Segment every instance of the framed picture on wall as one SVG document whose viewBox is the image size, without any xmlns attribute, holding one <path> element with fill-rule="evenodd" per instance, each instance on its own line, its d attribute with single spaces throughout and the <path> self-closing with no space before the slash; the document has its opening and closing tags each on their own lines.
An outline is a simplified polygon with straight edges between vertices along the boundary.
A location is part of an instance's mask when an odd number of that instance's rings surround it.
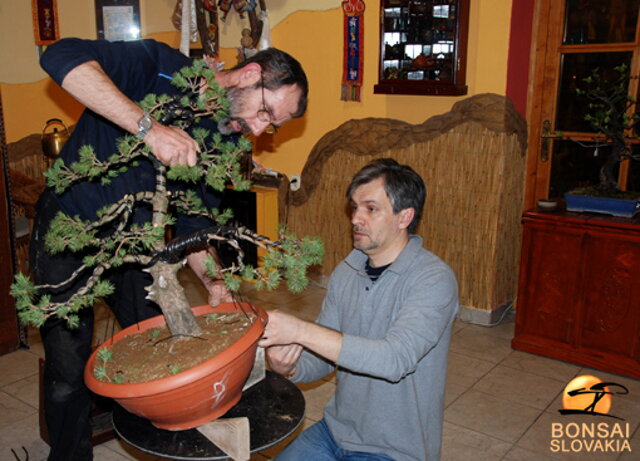
<svg viewBox="0 0 640 461">
<path fill-rule="evenodd" d="M 120 41 L 139 40 L 141 35 L 140 26 L 140 13 L 139 0 L 95 0 L 97 34 L 99 39 L 105 39 L 111 41 Z"/>
</svg>

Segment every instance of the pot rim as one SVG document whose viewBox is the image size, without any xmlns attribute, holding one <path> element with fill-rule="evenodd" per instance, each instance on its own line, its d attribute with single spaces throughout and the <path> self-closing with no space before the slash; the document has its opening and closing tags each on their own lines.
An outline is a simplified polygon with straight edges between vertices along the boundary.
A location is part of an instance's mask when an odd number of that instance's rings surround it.
<svg viewBox="0 0 640 461">
<path fill-rule="evenodd" d="M 258 312 L 259 320 L 255 321 L 243 336 L 226 349 L 215 356 L 193 367 L 170 376 L 140 383 L 124 384 L 108 383 L 97 379 L 93 374 L 93 370 L 99 348 L 108 347 L 128 335 L 166 324 L 162 314 L 132 325 L 122 330 L 102 343 L 91 355 L 85 367 L 84 373 L 85 383 L 95 393 L 117 399 L 142 397 L 160 394 L 188 384 L 196 382 L 210 375 L 212 366 L 215 361 L 215 370 L 223 369 L 239 356 L 243 354 L 258 341 L 264 330 L 263 323 L 260 319 L 267 320 L 267 314 L 260 306 L 252 305 Z M 191 308 L 196 316 L 208 313 L 236 312 L 238 304 L 248 305 L 248 303 L 222 303 L 215 307 L 208 305 L 203 305 Z M 150 393 L 149 388 L 151 384 L 154 390 Z"/>
</svg>

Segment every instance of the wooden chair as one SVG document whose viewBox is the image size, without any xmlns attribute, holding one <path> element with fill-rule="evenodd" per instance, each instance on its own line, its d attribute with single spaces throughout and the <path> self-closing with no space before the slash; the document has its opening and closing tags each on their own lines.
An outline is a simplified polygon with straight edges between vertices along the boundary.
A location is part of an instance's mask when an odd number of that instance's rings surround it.
<svg viewBox="0 0 640 461">
<path fill-rule="evenodd" d="M 11 212 L 13 217 L 14 226 L 13 231 L 17 265 L 17 271 L 26 274 L 30 273 L 28 253 L 29 245 L 35 212 L 35 205 L 45 186 L 44 172 L 49 168 L 49 161 L 43 154 L 39 135 L 34 134 L 7 145 L 10 199 Z"/>
</svg>

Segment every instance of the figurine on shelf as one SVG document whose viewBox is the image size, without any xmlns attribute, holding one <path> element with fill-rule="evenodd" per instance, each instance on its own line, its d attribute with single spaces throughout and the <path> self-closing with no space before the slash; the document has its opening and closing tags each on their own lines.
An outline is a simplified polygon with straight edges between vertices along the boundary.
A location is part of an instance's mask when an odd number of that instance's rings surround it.
<svg viewBox="0 0 640 461">
<path fill-rule="evenodd" d="M 432 56 L 427 57 L 424 53 L 420 53 L 416 58 L 412 60 L 412 65 L 414 69 L 424 70 L 432 68 L 436 65 L 436 61 Z"/>
<path fill-rule="evenodd" d="M 384 70 L 385 79 L 399 79 L 400 77 L 400 72 L 398 68 L 399 67 L 392 66 L 387 68 Z"/>
</svg>

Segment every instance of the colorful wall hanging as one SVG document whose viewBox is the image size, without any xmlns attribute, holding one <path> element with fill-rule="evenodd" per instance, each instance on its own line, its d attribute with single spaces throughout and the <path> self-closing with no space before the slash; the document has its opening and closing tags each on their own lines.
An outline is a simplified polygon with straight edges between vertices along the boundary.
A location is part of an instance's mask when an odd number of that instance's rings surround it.
<svg viewBox="0 0 640 461">
<path fill-rule="evenodd" d="M 341 100 L 348 101 L 361 101 L 361 88 L 362 84 L 364 40 L 364 15 L 365 5 L 364 0 L 346 0 L 342 2 L 342 6 L 344 13 L 344 43 L 343 74 L 342 83 Z"/>
<path fill-rule="evenodd" d="M 36 45 L 45 46 L 53 43 L 60 38 L 57 8 L 57 0 L 32 0 L 32 10 L 34 33 Z"/>
</svg>

